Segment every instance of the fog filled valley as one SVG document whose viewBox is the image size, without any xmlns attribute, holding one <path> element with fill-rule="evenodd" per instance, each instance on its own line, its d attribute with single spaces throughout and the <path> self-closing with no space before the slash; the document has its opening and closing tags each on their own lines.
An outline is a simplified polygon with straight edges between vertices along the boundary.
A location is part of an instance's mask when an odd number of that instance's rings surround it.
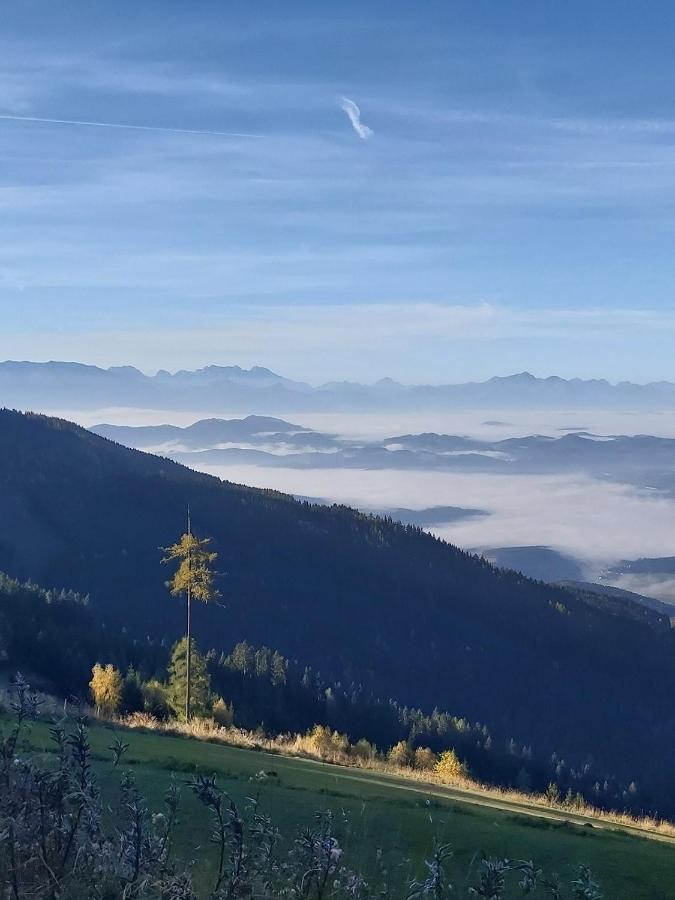
<svg viewBox="0 0 675 900">
<path fill-rule="evenodd" d="M 675 417 L 667 410 L 644 411 L 492 409 L 445 411 L 342 413 L 282 413 L 273 417 L 243 417 L 226 409 L 200 412 L 111 407 L 85 411 L 52 409 L 44 410 L 71 419 L 125 445 L 168 456 L 195 469 L 232 481 L 277 490 L 319 502 L 340 503 L 416 523 L 454 544 L 546 580 L 592 581 L 675 603 Z M 183 430 L 166 433 L 161 424 Z M 508 548 L 518 548 L 518 554 L 504 554 Z"/>
</svg>

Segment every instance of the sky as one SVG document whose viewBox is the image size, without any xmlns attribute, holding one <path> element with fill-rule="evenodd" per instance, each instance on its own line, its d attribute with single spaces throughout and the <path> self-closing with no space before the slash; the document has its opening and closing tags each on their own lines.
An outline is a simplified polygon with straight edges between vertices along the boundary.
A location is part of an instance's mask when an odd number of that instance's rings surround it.
<svg viewBox="0 0 675 900">
<path fill-rule="evenodd" d="M 260 365 L 315 383 L 337 378 L 371 381 L 386 376 L 409 382 L 454 382 L 517 372 L 644 381 L 675 378 L 672 349 L 675 336 L 675 84 L 672 67 L 675 4 L 652 0 L 648 17 L 636 2 L 556 0 L 332 3 L 147 0 L 143 3 L 5 0 L 0 35 L 0 358 L 69 359 L 102 365 L 133 364 L 146 371 L 218 364 Z"/>
</svg>

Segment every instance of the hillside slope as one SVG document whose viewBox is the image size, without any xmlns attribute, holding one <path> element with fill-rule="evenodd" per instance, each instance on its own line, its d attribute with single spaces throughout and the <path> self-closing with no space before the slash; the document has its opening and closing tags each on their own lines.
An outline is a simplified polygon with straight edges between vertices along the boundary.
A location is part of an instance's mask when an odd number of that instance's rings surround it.
<svg viewBox="0 0 675 900">
<path fill-rule="evenodd" d="M 184 605 L 168 596 L 159 548 L 180 534 L 189 502 L 197 533 L 211 535 L 219 555 L 221 603 L 194 611 L 195 631 L 203 647 L 228 647 L 240 639 L 276 647 L 288 657 L 302 659 L 325 674 L 368 685 L 376 694 L 430 707 L 438 706 L 487 723 L 495 735 L 550 748 L 581 760 L 584 755 L 660 789 L 660 796 L 674 798 L 672 775 L 653 762 L 670 754 L 675 736 L 675 660 L 673 637 L 657 614 L 643 609 L 640 622 L 608 613 L 612 602 L 529 580 L 515 573 L 501 571 L 418 530 L 343 508 L 303 504 L 281 494 L 221 482 L 163 459 L 126 449 L 63 421 L 0 410 L 0 567 L 13 575 L 90 594 L 92 611 L 136 634 L 174 639 L 183 632 Z"/>
</svg>

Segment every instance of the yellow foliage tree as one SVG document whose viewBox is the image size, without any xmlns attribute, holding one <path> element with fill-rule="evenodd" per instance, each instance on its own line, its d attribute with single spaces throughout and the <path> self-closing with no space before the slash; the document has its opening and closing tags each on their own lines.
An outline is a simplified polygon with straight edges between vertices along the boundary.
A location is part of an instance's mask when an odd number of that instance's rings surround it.
<svg viewBox="0 0 675 900">
<path fill-rule="evenodd" d="M 400 741 L 390 749 L 387 758 L 389 763 L 396 766 L 409 767 L 412 760 L 412 752 L 410 746 L 404 741 Z"/>
<path fill-rule="evenodd" d="M 308 735 L 307 738 L 311 751 L 315 753 L 322 758 L 336 760 L 349 751 L 349 742 L 347 736 L 322 725 L 315 725 Z"/>
<path fill-rule="evenodd" d="M 191 716 L 191 602 L 193 598 L 205 603 L 209 603 L 217 598 L 218 594 L 213 585 L 214 575 L 211 567 L 218 554 L 209 550 L 210 538 L 199 539 L 192 534 L 188 511 L 188 529 L 176 544 L 163 549 L 166 555 L 161 562 L 166 563 L 178 562 L 178 567 L 173 577 L 168 583 L 169 590 L 173 596 L 185 595 L 187 610 L 187 636 L 185 716 L 188 722 Z"/>
<path fill-rule="evenodd" d="M 435 765 L 435 771 L 442 779 L 453 781 L 468 777 L 468 771 L 467 767 L 458 757 L 453 749 L 449 749 L 441 754 Z"/>
<path fill-rule="evenodd" d="M 92 699 L 98 714 L 113 715 L 119 710 L 121 704 L 123 680 L 120 671 L 109 664 L 104 667 L 97 662 L 92 669 L 92 678 L 89 684 Z"/>
</svg>

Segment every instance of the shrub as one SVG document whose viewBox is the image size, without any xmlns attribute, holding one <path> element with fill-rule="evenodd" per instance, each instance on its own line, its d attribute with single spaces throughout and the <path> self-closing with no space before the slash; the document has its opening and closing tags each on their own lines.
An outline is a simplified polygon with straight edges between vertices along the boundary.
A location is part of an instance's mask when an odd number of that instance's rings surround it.
<svg viewBox="0 0 675 900">
<path fill-rule="evenodd" d="M 144 711 L 156 719 L 161 721 L 165 721 L 170 717 L 171 711 L 167 699 L 165 686 L 156 680 L 152 680 L 143 685 L 142 691 L 143 697 Z"/>
<path fill-rule="evenodd" d="M 437 758 L 435 753 L 430 748 L 420 747 L 415 750 L 413 765 L 416 770 L 427 771 L 433 770 L 436 766 Z"/>
<path fill-rule="evenodd" d="M 345 756 L 349 748 L 349 742 L 347 736 L 322 725 L 315 725 L 308 734 L 306 740 L 309 751 L 319 756 L 324 759 L 338 760 Z"/>
<path fill-rule="evenodd" d="M 231 727 L 234 722 L 234 706 L 226 704 L 222 697 L 218 697 L 213 704 L 212 710 L 212 714 L 215 721 L 220 727 Z"/>
<path fill-rule="evenodd" d="M 358 760 L 364 762 L 372 761 L 376 757 L 377 753 L 376 747 L 367 740 L 362 738 L 357 741 L 352 747 L 350 752 L 353 757 Z"/>
<path fill-rule="evenodd" d="M 549 804 L 554 806 L 560 804 L 561 800 L 561 795 L 558 786 L 555 782 L 550 782 L 545 792 L 544 797 Z"/>
<path fill-rule="evenodd" d="M 123 718 L 123 724 L 128 727 L 137 729 L 156 730 L 160 727 L 160 720 L 151 714 L 146 712 L 135 712 Z"/>
</svg>

